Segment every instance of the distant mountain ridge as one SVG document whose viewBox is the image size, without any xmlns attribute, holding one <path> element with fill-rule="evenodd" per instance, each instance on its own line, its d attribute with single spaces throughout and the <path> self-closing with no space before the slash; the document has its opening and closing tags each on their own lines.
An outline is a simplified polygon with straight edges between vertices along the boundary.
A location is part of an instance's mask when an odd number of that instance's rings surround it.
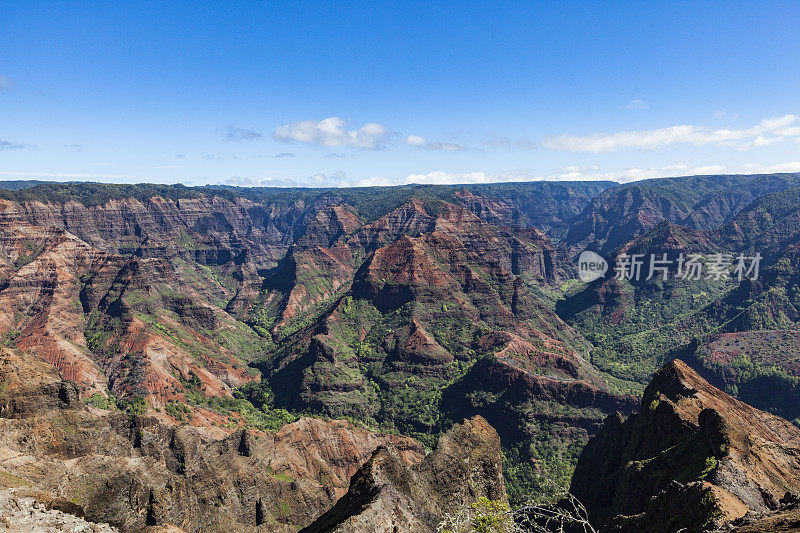
<svg viewBox="0 0 800 533">
<path fill-rule="evenodd" d="M 606 254 L 663 221 L 668 221 L 694 229 L 713 230 L 732 220 L 738 213 L 757 198 L 772 193 L 800 186 L 800 174 L 771 174 L 767 175 L 744 175 L 700 176 L 654 179 L 634 182 L 609 189 L 596 196 L 583 212 L 570 222 L 570 229 L 564 240 L 570 249 L 579 252 L 586 247 Z"/>
</svg>

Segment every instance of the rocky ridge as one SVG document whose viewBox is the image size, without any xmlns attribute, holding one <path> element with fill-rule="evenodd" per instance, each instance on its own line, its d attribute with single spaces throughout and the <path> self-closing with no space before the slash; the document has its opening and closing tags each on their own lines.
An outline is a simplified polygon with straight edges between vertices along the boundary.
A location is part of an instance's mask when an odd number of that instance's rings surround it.
<svg viewBox="0 0 800 533">
<path fill-rule="evenodd" d="M 423 533 L 434 533 L 446 512 L 463 508 L 483 497 L 493 501 L 506 502 L 506 497 L 501 465 L 502 459 L 499 436 L 483 418 L 476 417 L 456 425 L 440 438 L 435 450 L 420 462 L 409 467 L 403 464 L 396 449 L 391 446 L 378 448 L 353 477 L 348 492 L 331 509 L 302 531 L 306 533 L 340 532 L 355 533 L 371 533 L 405 531 Z"/>
<path fill-rule="evenodd" d="M 736 520 L 749 513 L 760 513 L 776 510 L 788 493 L 797 494 L 800 489 L 800 429 L 783 419 L 758 410 L 731 397 L 709 384 L 683 362 L 675 359 L 654 376 L 643 397 L 641 412 L 624 421 L 620 415 L 610 415 L 598 435 L 590 440 L 582 453 L 573 477 L 571 490 L 586 506 L 594 523 L 614 531 L 675 531 L 681 528 L 697 530 Z"/>
</svg>

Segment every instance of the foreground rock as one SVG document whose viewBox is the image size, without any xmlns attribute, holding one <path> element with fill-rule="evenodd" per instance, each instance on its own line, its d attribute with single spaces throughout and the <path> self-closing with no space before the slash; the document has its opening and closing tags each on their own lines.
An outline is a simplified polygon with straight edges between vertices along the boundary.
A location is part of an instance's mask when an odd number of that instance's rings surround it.
<svg viewBox="0 0 800 533">
<path fill-rule="evenodd" d="M 239 430 L 220 440 L 190 426 L 168 427 L 152 418 L 88 409 L 79 401 L 77 384 L 61 380 L 54 368 L 31 356 L 2 350 L 0 354 L 0 488 L 20 487 L 41 492 L 50 506 L 95 522 L 108 523 L 122 531 L 142 531 L 149 526 L 175 526 L 187 531 L 295 531 L 317 518 L 346 492 L 349 479 L 379 445 L 392 445 L 400 465 L 420 461 L 424 448 L 413 439 L 372 433 L 346 422 L 303 418 L 272 433 Z"/>
<path fill-rule="evenodd" d="M 788 533 L 796 533 L 800 532 L 800 505 L 796 502 L 791 504 L 787 504 L 777 511 L 763 515 L 756 514 L 752 515 L 750 513 L 746 516 L 714 532 L 715 533 L 727 532 L 746 533 L 775 533 L 779 532 Z"/>
<path fill-rule="evenodd" d="M 740 519 L 748 513 L 766 513 L 779 508 L 781 499 L 788 493 L 800 493 L 800 429 L 783 419 L 758 410 L 731 397 L 709 384 L 683 362 L 676 359 L 655 374 L 643 397 L 641 412 L 624 421 L 620 415 L 612 415 L 606 421 L 601 432 L 588 443 L 575 470 L 571 490 L 586 506 L 594 522 L 605 530 L 626 531 L 673 532 L 680 529 L 699 530 Z"/>
<path fill-rule="evenodd" d="M 307 533 L 338 532 L 345 533 L 413 532 L 418 533 L 434 532 L 445 513 L 464 508 L 481 497 L 505 502 L 506 498 L 502 470 L 502 459 L 499 436 L 482 417 L 477 416 L 457 425 L 441 437 L 435 450 L 421 462 L 411 467 L 404 465 L 397 450 L 393 446 L 380 447 L 365 465 L 353 476 L 348 493 L 330 510 L 303 531 Z"/>
<path fill-rule="evenodd" d="M 26 494 L 15 489 L 0 490 L 0 531 L 38 533 L 115 533 L 119 530 L 106 524 L 100 524 L 89 522 L 81 518 L 56 509 L 50 509 L 30 495 Z"/>
</svg>

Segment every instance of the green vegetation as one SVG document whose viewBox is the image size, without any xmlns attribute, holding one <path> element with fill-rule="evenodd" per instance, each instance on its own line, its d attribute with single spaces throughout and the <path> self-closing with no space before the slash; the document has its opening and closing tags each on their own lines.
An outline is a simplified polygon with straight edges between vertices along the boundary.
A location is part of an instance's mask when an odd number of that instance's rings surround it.
<svg viewBox="0 0 800 533">
<path fill-rule="evenodd" d="M 260 430 L 274 431 L 286 424 L 297 420 L 297 416 L 284 409 L 272 407 L 272 400 L 273 396 L 266 383 L 250 384 L 236 391 L 233 398 L 206 395 L 202 392 L 201 382 L 198 376 L 192 372 L 188 380 L 181 380 L 184 388 L 187 404 L 191 406 L 200 406 L 227 417 L 239 417 L 249 426 Z M 167 413 L 181 421 L 188 414 L 188 410 L 176 402 L 167 405 Z M 251 398 L 260 404 L 257 408 L 248 398 Z"/>
<path fill-rule="evenodd" d="M 131 396 L 124 397 L 117 400 L 117 404 L 121 410 L 125 411 L 131 414 L 140 415 L 146 414 L 148 409 L 148 404 L 145 397 L 142 395 L 133 395 Z"/>
<path fill-rule="evenodd" d="M 768 330 L 716 335 L 695 339 L 687 349 L 684 358 L 691 364 L 703 369 L 711 380 L 725 391 L 758 408 L 791 420 L 800 418 L 800 377 L 796 374 L 800 357 L 800 338 L 794 329 L 784 330 Z"/>
<path fill-rule="evenodd" d="M 117 402 L 113 395 L 106 396 L 99 393 L 95 393 L 84 400 L 85 403 L 94 407 L 105 410 L 111 410 L 118 409 Z"/>
<path fill-rule="evenodd" d="M 179 402 L 170 401 L 165 406 L 165 411 L 168 415 L 177 420 L 182 422 L 190 420 L 192 416 L 191 411 L 187 406 Z"/>
<path fill-rule="evenodd" d="M 161 197 L 166 199 L 175 200 L 182 198 L 196 198 L 202 196 L 198 190 L 179 185 L 141 184 L 134 185 L 81 182 L 68 182 L 64 183 L 41 183 L 32 187 L 11 190 L 0 188 L 0 198 L 19 202 L 32 201 L 59 203 L 77 202 L 89 206 L 104 205 L 110 201 L 131 198 L 141 201 L 146 201 L 153 197 Z"/>
<path fill-rule="evenodd" d="M 497 500 L 491 500 L 485 497 L 481 497 L 467 507 L 446 514 L 444 520 L 439 524 L 438 529 L 441 533 L 503 533 L 516 531 L 513 513 L 507 503 Z"/>
<path fill-rule="evenodd" d="M 709 312 L 710 307 L 733 291 L 737 284 L 734 280 L 681 279 L 673 270 L 666 281 L 657 278 L 635 281 L 607 279 L 572 287 L 565 292 L 565 297 L 556 304 L 556 313 L 584 336 L 594 347 L 589 355 L 592 364 L 606 374 L 608 387 L 619 392 L 641 394 L 653 373 L 667 361 L 678 356 L 680 349 L 685 346 L 696 336 L 702 335 L 719 327 L 719 323 Z M 694 235 L 684 234 L 670 225 L 662 224 L 637 241 L 628 253 L 659 253 L 663 242 L 669 239 L 686 239 L 687 253 L 708 252 L 710 245 L 691 241 Z"/>
<path fill-rule="evenodd" d="M 503 470 L 509 502 L 515 508 L 525 505 L 550 502 L 569 488 L 570 480 L 579 456 L 587 441 L 586 437 L 576 438 L 566 435 L 545 423 L 539 423 L 538 428 L 528 428 L 526 434 L 534 436 L 503 447 Z"/>
</svg>

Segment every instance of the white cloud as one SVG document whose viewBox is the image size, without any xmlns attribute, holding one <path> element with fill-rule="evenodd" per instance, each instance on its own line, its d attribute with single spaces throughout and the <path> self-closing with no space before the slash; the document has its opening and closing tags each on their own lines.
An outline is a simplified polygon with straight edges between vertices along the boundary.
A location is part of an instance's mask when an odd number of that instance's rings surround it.
<svg viewBox="0 0 800 533">
<path fill-rule="evenodd" d="M 425 174 L 411 174 L 404 179 L 402 183 L 435 184 L 448 184 L 471 183 L 489 183 L 497 180 L 496 177 L 482 172 L 456 173 L 449 173 L 441 171 L 437 171 Z"/>
<path fill-rule="evenodd" d="M 330 147 L 341 146 L 347 146 L 365 149 L 379 149 L 388 142 L 392 134 L 390 129 L 378 123 L 367 123 L 355 130 L 346 130 L 346 121 L 338 117 L 330 117 L 317 122 L 312 120 L 291 123 L 278 126 L 273 133 L 273 139 L 283 142 L 299 142 Z"/>
<path fill-rule="evenodd" d="M 698 165 L 693 166 L 683 162 L 678 162 L 660 167 L 642 168 L 629 168 L 616 171 L 601 171 L 598 166 L 584 167 L 572 166 L 563 168 L 560 174 L 545 176 L 537 179 L 554 180 L 609 180 L 624 183 L 646 179 L 681 176 L 725 174 L 764 174 L 788 172 L 800 172 L 800 161 L 779 164 L 767 165 L 752 163 L 736 166 L 730 166 L 718 164 Z"/>
<path fill-rule="evenodd" d="M 649 105 L 643 100 L 639 99 L 634 99 L 625 106 L 625 110 L 644 110 L 649 109 Z"/>
<path fill-rule="evenodd" d="M 411 146 L 427 150 L 436 151 L 463 151 L 468 148 L 463 144 L 455 143 L 444 143 L 437 141 L 429 141 L 423 137 L 415 135 L 409 135 L 406 139 L 406 143 Z"/>
<path fill-rule="evenodd" d="M 224 184 L 233 186 L 246 187 L 276 186 L 274 178 L 270 177 L 258 178 L 254 178 L 239 176 L 232 176 L 224 181 Z"/>
<path fill-rule="evenodd" d="M 454 173 L 441 171 L 426 173 L 410 174 L 404 178 L 392 179 L 377 176 L 352 183 L 343 183 L 342 186 L 354 185 L 359 186 L 384 186 L 410 184 L 463 184 L 509 182 L 523 182 L 544 180 L 551 181 L 613 181 L 625 183 L 648 179 L 676 176 L 727 174 L 764 174 L 786 172 L 800 172 L 800 161 L 771 165 L 765 165 L 752 163 L 731 167 L 724 165 L 692 165 L 682 162 L 673 163 L 662 167 L 640 168 L 636 167 L 613 171 L 603 171 L 597 165 L 585 166 L 572 165 L 564 167 L 552 174 L 538 175 L 528 171 L 514 171 L 498 174 L 479 172 Z"/>
<path fill-rule="evenodd" d="M 435 171 L 427 173 L 417 173 L 408 175 L 403 178 L 387 178 L 378 176 L 359 180 L 352 185 L 361 186 L 384 186 L 414 184 L 439 184 L 444 185 L 473 184 L 503 182 L 519 182 L 540 180 L 545 178 L 539 177 L 528 171 L 517 170 L 498 174 L 492 174 L 480 171 L 470 172 L 455 172 Z"/>
<path fill-rule="evenodd" d="M 336 172 L 330 175 L 322 174 L 315 174 L 301 180 L 282 178 L 277 178 L 270 176 L 259 178 L 254 178 L 243 176 L 232 176 L 222 182 L 227 185 L 247 187 L 346 187 L 355 185 L 347 176 L 344 172 Z"/>
<path fill-rule="evenodd" d="M 742 144 L 735 147 L 737 151 L 746 151 L 751 149 L 770 145 L 785 140 L 784 136 L 767 137 L 763 135 L 758 135 L 753 141 Z"/>
<path fill-rule="evenodd" d="M 543 145 L 552 150 L 599 153 L 616 151 L 623 149 L 636 149 L 655 150 L 676 144 L 691 144 L 696 146 L 713 144 L 720 145 L 731 145 L 740 150 L 745 150 L 778 142 L 787 137 L 800 137 L 800 127 L 794 125 L 798 119 L 796 115 L 789 114 L 784 116 L 762 120 L 758 125 L 745 129 L 723 129 L 713 130 L 703 127 L 688 125 L 675 126 L 653 130 L 626 131 L 609 134 L 598 134 L 583 136 L 562 135 L 545 139 Z"/>
</svg>

